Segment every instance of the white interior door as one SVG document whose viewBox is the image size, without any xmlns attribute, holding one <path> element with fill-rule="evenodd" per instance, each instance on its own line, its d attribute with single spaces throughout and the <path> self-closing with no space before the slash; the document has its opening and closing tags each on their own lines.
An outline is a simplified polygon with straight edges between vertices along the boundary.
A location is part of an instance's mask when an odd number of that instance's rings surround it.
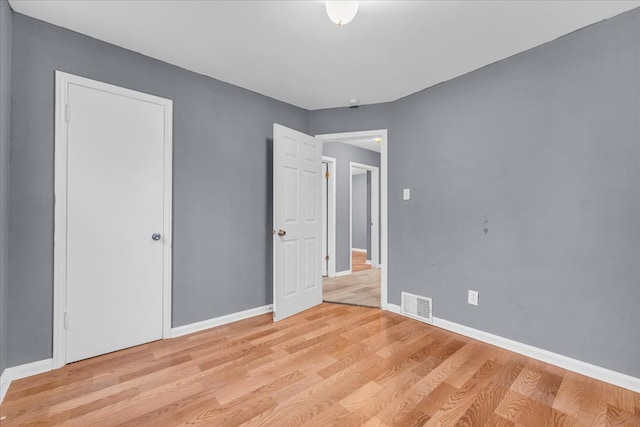
<svg viewBox="0 0 640 427">
<path fill-rule="evenodd" d="M 163 307 L 164 245 L 169 243 L 163 234 L 166 229 L 164 203 L 166 106 L 138 98 L 137 93 L 103 84 L 100 88 L 70 83 L 67 87 L 67 138 L 66 277 L 65 358 L 68 363 L 163 338 Z"/>
<path fill-rule="evenodd" d="M 274 123 L 273 165 L 274 171 L 273 191 L 274 221 L 274 321 L 278 321 L 314 306 L 322 303 L 322 275 L 321 271 L 322 251 L 322 230 L 321 197 L 319 193 L 322 187 L 321 179 L 322 149 L 322 142 L 310 136 Z"/>
</svg>

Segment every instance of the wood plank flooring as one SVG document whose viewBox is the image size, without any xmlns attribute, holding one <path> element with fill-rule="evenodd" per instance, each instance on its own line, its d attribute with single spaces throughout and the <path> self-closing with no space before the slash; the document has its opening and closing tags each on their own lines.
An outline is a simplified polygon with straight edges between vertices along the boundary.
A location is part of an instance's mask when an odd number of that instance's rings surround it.
<svg viewBox="0 0 640 427">
<path fill-rule="evenodd" d="M 227 426 L 452 426 L 546 426 L 640 426 L 640 395 L 519 355 L 394 314 L 375 309 L 343 305 L 323 304 L 298 315 L 274 324 L 270 315 L 264 315 L 179 338 L 156 342 L 75 363 L 58 370 L 13 382 L 0 409 L 3 426 L 59 425 L 68 426 L 176 426 L 180 425 Z"/>
<path fill-rule="evenodd" d="M 379 268 L 360 271 L 349 275 L 330 278 L 327 277 L 323 278 L 323 301 L 332 302 L 360 305 L 379 308 L 381 300 L 380 291 L 381 272 Z"/>
<path fill-rule="evenodd" d="M 366 252 L 352 251 L 352 266 L 351 270 L 353 273 L 365 270 L 372 269 L 371 264 L 366 264 L 367 256 Z"/>
</svg>

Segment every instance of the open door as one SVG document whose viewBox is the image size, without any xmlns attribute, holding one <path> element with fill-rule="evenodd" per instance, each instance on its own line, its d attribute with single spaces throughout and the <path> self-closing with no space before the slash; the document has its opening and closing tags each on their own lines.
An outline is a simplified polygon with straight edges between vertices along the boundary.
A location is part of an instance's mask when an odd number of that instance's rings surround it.
<svg viewBox="0 0 640 427">
<path fill-rule="evenodd" d="M 321 272 L 322 250 L 322 231 L 321 194 L 322 145 L 321 140 L 274 123 L 273 159 L 274 283 L 274 321 L 278 321 L 322 303 L 322 279 Z"/>
</svg>

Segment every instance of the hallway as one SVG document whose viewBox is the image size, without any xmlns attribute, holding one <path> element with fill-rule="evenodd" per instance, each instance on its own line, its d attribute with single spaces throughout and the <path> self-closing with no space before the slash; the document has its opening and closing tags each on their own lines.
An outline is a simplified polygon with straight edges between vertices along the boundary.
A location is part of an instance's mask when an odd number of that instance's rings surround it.
<svg viewBox="0 0 640 427">
<path fill-rule="evenodd" d="M 369 268 L 352 274 L 338 277 L 329 278 L 327 277 L 323 278 L 323 300 L 327 302 L 334 302 L 380 308 L 380 282 L 381 278 L 380 269 Z"/>
</svg>

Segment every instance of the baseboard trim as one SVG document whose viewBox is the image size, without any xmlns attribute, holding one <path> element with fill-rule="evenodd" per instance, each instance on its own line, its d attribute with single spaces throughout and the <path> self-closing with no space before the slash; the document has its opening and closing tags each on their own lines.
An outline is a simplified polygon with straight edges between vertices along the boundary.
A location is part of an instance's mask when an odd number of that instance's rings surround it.
<svg viewBox="0 0 640 427">
<path fill-rule="evenodd" d="M 402 313 L 401 306 L 395 304 L 389 303 L 388 302 L 387 309 L 387 310 L 396 314 L 405 315 Z M 408 317 L 410 316 L 405 316 Z"/>
<path fill-rule="evenodd" d="M 53 370 L 53 358 L 33 362 L 8 368 L 5 369 L 0 376 L 0 403 L 2 402 L 10 386 L 11 382 L 24 378 Z"/>
<path fill-rule="evenodd" d="M 640 393 L 640 378 L 634 377 L 559 354 L 476 329 L 433 316 L 433 326 L 441 328 L 462 335 L 520 354 L 578 373 L 589 377 Z M 392 312 L 403 315 L 400 306 L 389 303 L 387 309 Z"/>
<path fill-rule="evenodd" d="M 348 275 L 352 274 L 352 272 L 350 268 L 349 270 L 339 271 L 341 272 L 336 272 L 334 277 L 339 277 Z"/>
<path fill-rule="evenodd" d="M 272 305 L 266 305 L 264 306 L 258 307 L 206 320 L 190 324 L 177 327 L 171 329 L 171 338 L 174 338 L 201 331 L 241 320 L 260 315 L 272 312 Z"/>
<path fill-rule="evenodd" d="M 5 369 L 0 376 L 0 402 L 1 404 L 7 392 L 11 382 L 8 375 L 7 374 L 7 370 Z"/>
<path fill-rule="evenodd" d="M 359 248 L 352 248 L 352 251 L 364 253 L 368 252 L 367 251 L 367 249 Z"/>
</svg>

